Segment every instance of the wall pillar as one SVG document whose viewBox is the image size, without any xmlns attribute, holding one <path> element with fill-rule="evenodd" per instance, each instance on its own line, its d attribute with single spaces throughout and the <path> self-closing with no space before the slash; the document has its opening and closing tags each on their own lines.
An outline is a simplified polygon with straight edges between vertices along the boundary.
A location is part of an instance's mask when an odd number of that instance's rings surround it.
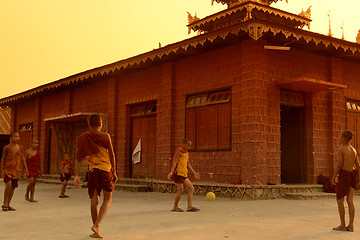
<svg viewBox="0 0 360 240">
<path fill-rule="evenodd" d="M 262 40 L 255 41 L 253 40 L 242 41 L 242 71 L 241 75 L 240 112 L 241 135 L 240 139 L 241 147 L 242 184 L 252 184 L 250 185 L 266 184 L 268 180 L 267 164 L 267 142 L 271 142 L 280 141 L 280 136 L 267 134 L 268 118 L 267 103 L 268 105 L 268 94 L 267 90 L 268 78 L 268 61 L 266 53 L 263 46 L 266 42 Z M 274 119 L 273 125 L 279 124 L 280 119 Z"/>
</svg>

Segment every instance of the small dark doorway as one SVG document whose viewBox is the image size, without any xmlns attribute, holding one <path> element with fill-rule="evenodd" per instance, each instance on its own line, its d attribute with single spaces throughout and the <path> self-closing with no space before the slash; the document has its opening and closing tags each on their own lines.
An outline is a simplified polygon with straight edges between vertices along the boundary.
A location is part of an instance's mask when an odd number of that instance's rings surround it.
<svg viewBox="0 0 360 240">
<path fill-rule="evenodd" d="M 290 184 L 299 183 L 306 183 L 306 165 L 305 142 L 305 107 L 300 107 L 286 106 L 282 105 L 281 108 L 281 179 L 282 183 L 292 183 Z"/>
</svg>

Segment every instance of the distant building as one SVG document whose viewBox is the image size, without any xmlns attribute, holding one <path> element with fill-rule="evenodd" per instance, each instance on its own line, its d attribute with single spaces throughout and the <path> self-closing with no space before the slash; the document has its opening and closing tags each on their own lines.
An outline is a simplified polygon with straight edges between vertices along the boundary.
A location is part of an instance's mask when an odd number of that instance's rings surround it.
<svg viewBox="0 0 360 240">
<path fill-rule="evenodd" d="M 74 157 L 76 137 L 87 130 L 87 116 L 92 113 L 102 113 L 106 130 L 112 135 L 117 161 L 117 169 L 119 177 L 166 179 L 174 153 L 184 136 L 193 141 L 191 157 L 193 167 L 202 175 L 202 181 L 229 183 L 238 182 L 247 184 L 315 183 L 319 174 L 331 175 L 340 133 L 346 128 L 355 132 L 353 143 L 360 151 L 360 45 L 303 29 L 310 26 L 310 12 L 297 15 L 271 7 L 272 0 L 216 0 L 212 2 L 227 4 L 229 8 L 202 19 L 189 17 L 189 30 L 200 32 L 197 36 L 127 59 L 86 71 L 0 100 L 0 106 L 11 106 L 11 127 L 21 132 L 21 138 L 29 139 L 33 137 L 39 139 L 44 172 L 57 173 L 62 151 L 70 152 Z M 131 161 L 131 155 L 140 138 L 142 146 L 141 162 L 134 165 Z"/>
</svg>

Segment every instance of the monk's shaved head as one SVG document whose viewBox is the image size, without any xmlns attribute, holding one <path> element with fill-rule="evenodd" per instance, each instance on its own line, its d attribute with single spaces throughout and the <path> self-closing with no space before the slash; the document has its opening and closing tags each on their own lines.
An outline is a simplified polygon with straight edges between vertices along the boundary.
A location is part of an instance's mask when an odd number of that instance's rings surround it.
<svg viewBox="0 0 360 240">
<path fill-rule="evenodd" d="M 353 136 L 353 133 L 351 131 L 347 130 L 346 130 L 344 131 L 343 131 L 341 135 L 344 139 L 348 141 L 348 142 L 352 140 Z"/>
<path fill-rule="evenodd" d="M 101 118 L 99 114 L 92 114 L 89 119 L 89 123 L 90 127 L 99 127 L 101 124 Z"/>
</svg>

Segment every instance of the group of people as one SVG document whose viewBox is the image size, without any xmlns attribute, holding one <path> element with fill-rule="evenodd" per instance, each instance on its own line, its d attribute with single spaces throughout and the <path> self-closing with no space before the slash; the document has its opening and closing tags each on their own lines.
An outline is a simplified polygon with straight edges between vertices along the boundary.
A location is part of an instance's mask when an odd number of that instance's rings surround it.
<svg viewBox="0 0 360 240">
<path fill-rule="evenodd" d="M 34 198 L 35 186 L 36 180 L 39 175 L 40 171 L 40 153 L 38 149 L 39 143 L 36 139 L 32 140 L 32 147 L 26 150 L 23 155 L 23 149 L 21 145 L 19 145 L 20 137 L 18 132 L 12 132 L 10 135 L 10 143 L 3 148 L 1 160 L 1 176 L 4 180 L 5 184 L 4 197 L 4 201 L 2 207 L 2 211 L 15 211 L 15 209 L 9 205 L 14 194 L 14 190 L 18 187 L 18 180 L 24 172 L 26 174 L 29 180 L 29 183 L 26 189 L 25 199 L 30 202 L 37 202 Z"/>
<path fill-rule="evenodd" d="M 110 206 L 112 199 L 112 193 L 114 189 L 114 184 L 117 180 L 116 169 L 116 161 L 110 134 L 101 131 L 102 127 L 102 118 L 97 114 L 93 114 L 88 119 L 89 130 L 77 138 L 77 151 L 76 156 L 78 160 L 75 171 L 74 186 L 80 186 L 80 180 L 79 173 L 82 162 L 85 158 L 89 170 L 87 179 L 88 193 L 91 203 L 91 216 L 93 224 L 91 228 L 92 233 L 90 236 L 94 238 L 102 238 L 100 231 L 100 225 Z M 1 160 L 1 175 L 5 182 L 4 199 L 2 207 L 2 211 L 16 211 L 10 204 L 14 191 L 18 186 L 18 180 L 23 172 L 29 177 L 29 183 L 26 190 L 25 199 L 31 202 L 37 202 L 34 197 L 36 179 L 40 173 L 40 159 L 39 144 L 38 140 L 33 140 L 31 148 L 27 150 L 22 155 L 22 148 L 19 144 L 20 138 L 18 131 L 10 133 L 10 143 L 3 148 L 3 152 Z M 195 212 L 201 210 L 192 205 L 192 200 L 194 188 L 191 182 L 187 176 L 189 168 L 194 175 L 196 179 L 200 179 L 200 174 L 194 171 L 189 162 L 189 155 L 188 151 L 192 142 L 188 139 L 183 139 L 182 146 L 176 151 L 168 178 L 175 181 L 178 191 L 175 198 L 174 206 L 171 211 L 178 212 L 184 211 L 178 205 L 180 199 L 183 191 L 183 184 L 189 188 L 187 212 Z M 60 198 L 68 198 L 65 194 L 66 187 L 73 173 L 73 166 L 69 153 L 63 153 L 63 160 L 60 165 L 60 179 L 63 184 L 61 189 Z M 101 207 L 99 208 L 99 199 L 102 193 L 104 195 Z"/>
<path fill-rule="evenodd" d="M 89 169 L 87 178 L 88 194 L 91 201 L 91 216 L 93 224 L 91 227 L 92 234 L 90 236 L 94 238 L 102 238 L 100 231 L 100 225 L 110 206 L 112 199 L 112 193 L 114 189 L 114 184 L 117 180 L 116 169 L 116 161 L 110 134 L 101 131 L 102 127 L 102 118 L 97 114 L 92 114 L 88 120 L 89 130 L 77 138 L 77 151 L 76 155 L 78 162 L 76 166 L 74 182 L 74 186 L 80 186 L 80 179 L 79 174 L 82 161 L 85 159 Z M 3 148 L 3 153 L 1 159 L 1 176 L 5 181 L 4 200 L 2 207 L 2 211 L 12 211 L 16 210 L 10 204 L 15 188 L 18 187 L 18 180 L 23 171 L 29 177 L 29 183 L 26 190 L 25 199 L 31 202 L 36 202 L 34 196 L 36 179 L 40 173 L 40 160 L 39 143 L 36 139 L 32 141 L 32 147 L 22 154 L 22 148 L 19 144 L 20 138 L 17 132 L 10 133 L 10 143 Z M 338 152 L 338 159 L 332 180 L 333 185 L 337 181 L 336 194 L 341 224 L 332 230 L 347 231 L 354 231 L 354 223 L 355 209 L 353 199 L 355 191 L 360 183 L 360 166 L 358 156 L 356 150 L 349 144 L 353 136 L 352 131 L 344 131 L 341 135 L 341 145 Z M 195 212 L 201 210 L 192 205 L 192 201 L 194 188 L 188 177 L 189 170 L 193 173 L 196 179 L 200 179 L 200 174 L 193 169 L 189 161 L 189 150 L 191 146 L 191 141 L 185 137 L 182 142 L 182 146 L 176 150 L 171 166 L 170 172 L 167 177 L 175 182 L 177 187 L 177 193 L 175 197 L 174 205 L 171 211 L 176 212 L 181 212 L 185 211 L 178 206 L 185 185 L 188 189 L 187 212 Z M 60 198 L 66 198 L 65 191 L 68 182 L 72 174 L 72 162 L 68 153 L 64 153 L 60 168 L 61 172 L 60 179 L 63 183 L 61 191 Z M 347 197 L 347 201 L 349 208 L 349 224 L 345 225 L 345 217 L 344 198 Z M 104 195 L 102 204 L 99 210 L 99 199 L 102 193 Z"/>
</svg>

